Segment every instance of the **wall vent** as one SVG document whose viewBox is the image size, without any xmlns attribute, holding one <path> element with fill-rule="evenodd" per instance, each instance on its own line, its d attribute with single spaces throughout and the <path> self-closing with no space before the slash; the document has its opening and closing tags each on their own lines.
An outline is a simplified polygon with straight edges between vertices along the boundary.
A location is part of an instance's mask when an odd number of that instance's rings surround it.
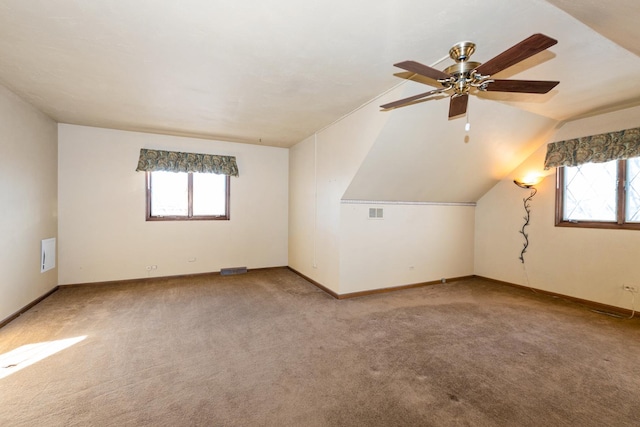
<svg viewBox="0 0 640 427">
<path fill-rule="evenodd" d="M 369 208 L 369 219 L 383 219 L 383 208 Z"/>
<path fill-rule="evenodd" d="M 224 268 L 220 270 L 220 275 L 226 276 L 227 275 L 234 275 L 247 273 L 247 267 L 236 267 L 234 268 Z"/>
</svg>

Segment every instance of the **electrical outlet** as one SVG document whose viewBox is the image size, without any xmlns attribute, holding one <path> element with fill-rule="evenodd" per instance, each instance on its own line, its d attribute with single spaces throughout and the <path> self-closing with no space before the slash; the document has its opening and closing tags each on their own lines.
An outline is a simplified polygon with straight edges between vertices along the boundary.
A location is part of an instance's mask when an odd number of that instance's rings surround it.
<svg viewBox="0 0 640 427">
<path fill-rule="evenodd" d="M 151 271 L 152 267 L 153 266 L 146 266 L 146 270 L 149 271 Z"/>
<path fill-rule="evenodd" d="M 624 291 L 626 291 L 634 293 L 638 293 L 638 287 L 630 285 L 624 284 L 622 287 Z"/>
</svg>

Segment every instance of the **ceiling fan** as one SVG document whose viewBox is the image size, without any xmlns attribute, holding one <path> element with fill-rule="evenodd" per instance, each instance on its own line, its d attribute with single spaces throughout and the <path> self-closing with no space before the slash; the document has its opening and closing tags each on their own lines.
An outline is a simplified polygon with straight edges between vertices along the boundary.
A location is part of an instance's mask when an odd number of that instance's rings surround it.
<svg viewBox="0 0 640 427">
<path fill-rule="evenodd" d="M 430 96 L 441 94 L 450 94 L 449 119 L 466 113 L 469 94 L 474 94 L 478 91 L 510 92 L 544 94 L 554 88 L 560 82 L 554 81 L 513 80 L 494 79 L 490 76 L 495 74 L 555 45 L 558 41 L 542 34 L 534 34 L 484 63 L 469 61 L 469 57 L 475 52 L 475 44 L 469 41 L 459 42 L 450 49 L 449 55 L 456 63 L 441 71 L 414 61 L 405 61 L 395 64 L 395 66 L 436 81 L 431 85 L 443 87 L 380 106 L 385 110 L 401 107 L 426 100 Z"/>
</svg>

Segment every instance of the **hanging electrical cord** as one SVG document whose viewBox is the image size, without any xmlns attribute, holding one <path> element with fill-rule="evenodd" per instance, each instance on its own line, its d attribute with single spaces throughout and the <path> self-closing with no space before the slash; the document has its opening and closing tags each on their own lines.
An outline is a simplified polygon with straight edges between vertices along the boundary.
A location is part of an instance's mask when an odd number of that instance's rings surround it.
<svg viewBox="0 0 640 427">
<path fill-rule="evenodd" d="M 630 317 L 627 319 L 630 319 L 634 317 L 635 313 L 635 296 L 633 292 L 631 292 L 632 298 L 632 313 Z"/>
<path fill-rule="evenodd" d="M 465 132 L 469 132 L 470 128 L 469 113 L 469 112 L 467 109 L 466 116 L 466 121 L 465 128 Z"/>
<path fill-rule="evenodd" d="M 628 317 L 613 313 L 600 310 L 593 309 L 590 311 L 600 314 L 605 315 L 616 318 L 628 320 L 634 318 L 635 314 L 635 296 L 633 292 L 631 292 L 632 299 L 631 304 L 632 308 L 631 311 L 631 315 Z"/>
<path fill-rule="evenodd" d="M 318 150 L 317 148 L 318 144 L 317 137 L 318 133 L 316 132 L 314 135 L 314 197 L 314 203 L 313 244 L 312 267 L 317 269 L 317 234 L 318 224 L 317 226 L 318 218 L 318 163 L 317 156 Z"/>
<path fill-rule="evenodd" d="M 526 284 L 527 288 L 533 292 L 534 293 L 539 294 L 539 293 L 535 288 L 531 287 L 530 281 L 528 273 L 526 266 L 526 263 L 523 262 L 522 264 L 523 270 L 525 277 Z"/>
<path fill-rule="evenodd" d="M 540 294 L 535 288 L 531 287 L 530 281 L 524 256 L 529 245 L 529 240 L 526 228 L 530 223 L 531 206 L 530 204 L 533 197 L 537 194 L 537 189 L 534 187 L 540 180 L 534 180 L 530 181 L 524 180 L 514 180 L 514 183 L 521 188 L 530 189 L 531 191 L 530 195 L 523 199 L 523 204 L 526 215 L 523 218 L 525 222 L 519 232 L 523 236 L 524 240 L 523 247 L 519 258 L 522 264 L 526 282 L 526 285 L 533 293 Z M 614 313 L 595 309 L 590 309 L 592 312 L 620 319 L 632 319 L 635 315 L 635 297 L 634 292 L 631 292 L 632 299 L 631 304 L 631 315 L 628 317 Z M 550 296 L 567 302 L 576 303 L 576 301 L 564 298 L 560 295 L 550 295 Z M 586 308 L 589 308 L 583 304 L 579 304 Z"/>
</svg>

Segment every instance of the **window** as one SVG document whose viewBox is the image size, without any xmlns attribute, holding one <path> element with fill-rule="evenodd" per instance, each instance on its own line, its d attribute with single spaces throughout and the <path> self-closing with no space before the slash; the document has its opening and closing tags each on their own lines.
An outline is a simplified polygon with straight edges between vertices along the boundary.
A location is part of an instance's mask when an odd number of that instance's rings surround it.
<svg viewBox="0 0 640 427">
<path fill-rule="evenodd" d="M 194 173 L 154 171 L 156 172 L 146 172 L 146 221 L 165 220 L 229 220 L 229 189 L 230 179 L 228 175 L 221 175 L 209 173 Z"/>
<path fill-rule="evenodd" d="M 626 160 L 616 160 L 604 163 L 587 163 L 573 167 L 561 167 L 557 169 L 556 206 L 556 226 L 603 228 L 640 229 L 640 157 Z"/>
</svg>

